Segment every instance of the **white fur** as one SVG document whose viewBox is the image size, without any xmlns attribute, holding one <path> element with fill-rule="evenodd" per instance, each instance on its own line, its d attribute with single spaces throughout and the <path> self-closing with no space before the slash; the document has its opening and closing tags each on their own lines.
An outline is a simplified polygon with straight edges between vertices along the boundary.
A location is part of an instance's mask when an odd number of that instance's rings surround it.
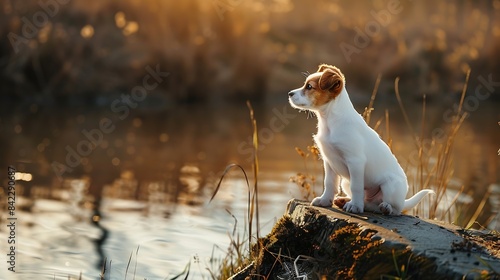
<svg viewBox="0 0 500 280">
<path fill-rule="evenodd" d="M 318 131 L 314 138 L 324 161 L 325 178 L 323 194 L 313 200 L 311 204 L 317 206 L 330 207 L 335 199 L 346 199 L 336 197 L 340 183 L 344 191 L 351 199 L 342 207 L 345 211 L 353 213 L 361 213 L 365 210 L 375 212 L 381 212 L 385 214 L 399 215 L 402 211 L 412 209 L 426 194 L 434 192 L 430 190 L 424 190 L 405 201 L 408 188 L 406 175 L 390 149 L 374 130 L 369 127 L 353 106 L 344 85 L 336 98 L 325 104 L 315 107 L 311 96 L 307 95 L 303 87 L 294 90 L 289 93 L 289 101 L 293 107 L 312 111 L 316 114 L 318 121 Z M 310 75 L 307 79 L 317 79 L 322 73 L 318 72 Z"/>
</svg>

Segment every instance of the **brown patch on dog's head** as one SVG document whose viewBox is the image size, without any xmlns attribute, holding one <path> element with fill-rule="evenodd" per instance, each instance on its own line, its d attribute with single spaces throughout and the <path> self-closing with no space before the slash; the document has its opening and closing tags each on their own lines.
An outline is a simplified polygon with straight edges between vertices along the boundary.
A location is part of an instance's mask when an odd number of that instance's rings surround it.
<svg viewBox="0 0 500 280">
<path fill-rule="evenodd" d="M 305 94 L 309 96 L 313 106 L 316 107 L 323 105 L 329 102 L 334 99 L 340 94 L 345 83 L 344 77 L 340 70 L 336 67 L 329 65 L 323 64 L 319 66 L 317 73 L 310 75 L 305 84 L 304 89 Z"/>
<path fill-rule="evenodd" d="M 324 91 L 328 91 L 336 97 L 341 91 L 343 87 L 344 83 L 343 77 L 339 75 L 339 72 L 336 72 L 330 69 L 325 69 L 327 70 L 324 70 L 319 80 L 319 88 Z"/>
<path fill-rule="evenodd" d="M 330 65 L 325 64 L 321 64 L 319 67 L 317 72 L 322 72 L 319 82 L 320 89 L 332 92 L 336 96 L 340 93 L 342 89 L 345 84 L 345 80 L 344 76 L 341 71 L 337 67 Z"/>
</svg>

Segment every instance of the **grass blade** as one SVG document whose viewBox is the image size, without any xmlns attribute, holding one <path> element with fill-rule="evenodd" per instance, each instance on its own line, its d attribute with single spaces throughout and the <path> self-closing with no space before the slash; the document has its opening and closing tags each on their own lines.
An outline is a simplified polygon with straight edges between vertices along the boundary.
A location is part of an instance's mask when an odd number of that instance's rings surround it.
<svg viewBox="0 0 500 280">
<path fill-rule="evenodd" d="M 483 198 L 480 203 L 476 210 L 470 219 L 466 227 L 464 227 L 468 229 L 472 227 L 472 226 L 476 221 L 476 220 L 481 213 L 491 193 L 491 190 L 488 190 L 483 197 Z"/>
<path fill-rule="evenodd" d="M 366 123 L 369 125 L 371 116 L 371 112 L 374 110 L 373 105 L 376 98 L 376 93 L 377 95 L 379 85 L 382 77 L 383 76 L 379 73 L 375 84 L 372 93 L 368 107 L 365 107 L 365 109 L 362 115 Z"/>
<path fill-rule="evenodd" d="M 138 257 L 138 253 L 140 246 L 138 246 L 136 252 L 136 257 L 134 271 L 134 280 L 136 276 L 137 263 Z"/>
<path fill-rule="evenodd" d="M 175 280 L 180 279 L 181 276 L 185 274 L 186 274 L 184 278 L 184 280 L 187 280 L 190 273 L 190 271 L 191 261 L 189 261 L 187 265 L 185 267 L 183 271 L 179 274 L 170 279 L 171 280 Z"/>
<path fill-rule="evenodd" d="M 244 175 L 247 186 L 250 191 L 250 186 L 248 178 L 246 172 L 242 166 L 238 164 L 229 164 L 225 169 L 215 189 L 213 194 L 209 201 L 209 203 L 214 199 L 219 190 L 223 180 L 230 170 L 234 168 L 239 168 L 242 172 Z"/>
<path fill-rule="evenodd" d="M 417 148 L 420 148 L 418 144 L 419 142 L 415 133 L 413 126 L 412 126 L 408 116 L 405 108 L 402 101 L 399 90 L 399 82 L 400 78 L 398 76 L 395 80 L 395 91 L 398 102 L 398 103 L 403 114 L 403 116 L 407 125 L 410 129 L 412 136 L 414 139 L 415 143 L 417 146 Z"/>
<path fill-rule="evenodd" d="M 124 279 L 126 280 L 127 278 L 127 276 L 131 260 L 132 256 L 132 252 L 131 252 L 126 268 L 125 274 L 125 278 Z"/>
<path fill-rule="evenodd" d="M 259 164 L 257 152 L 258 150 L 258 142 L 257 123 L 254 117 L 254 112 L 250 102 L 247 100 L 247 105 L 249 109 L 253 130 L 253 139 L 254 153 L 253 166 L 254 182 L 254 186 L 252 200 L 252 208 L 255 207 L 256 229 L 256 235 L 258 241 L 260 237 L 260 231 L 259 227 L 260 223 L 259 217 L 258 196 L 258 182 Z M 257 241 L 258 250 L 256 251 L 260 251 L 260 245 Z"/>
</svg>

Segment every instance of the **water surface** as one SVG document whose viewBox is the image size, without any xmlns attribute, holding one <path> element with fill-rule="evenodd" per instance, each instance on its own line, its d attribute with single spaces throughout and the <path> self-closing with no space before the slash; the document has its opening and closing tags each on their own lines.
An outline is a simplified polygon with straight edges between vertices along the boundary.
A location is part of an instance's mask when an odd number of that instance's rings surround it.
<svg viewBox="0 0 500 280">
<path fill-rule="evenodd" d="M 216 270 L 217 262 L 226 250 L 236 224 L 236 232 L 242 239 L 247 229 L 247 187 L 243 174 L 237 168 L 229 173 L 213 203 L 208 202 L 225 167 L 231 163 L 239 163 L 246 171 L 252 185 L 252 155 L 251 126 L 247 106 L 242 103 L 225 106 L 211 105 L 184 105 L 167 110 L 133 109 L 127 116 L 114 112 L 105 106 L 100 109 L 74 108 L 63 110 L 46 109 L 34 105 L 3 113 L 1 120 L 1 142 L 2 166 L 13 165 L 19 172 L 32 175 L 17 182 L 17 250 L 16 274 L 11 274 L 6 268 L 0 269 L 0 279 L 77 279 L 82 272 L 82 279 L 96 279 L 101 272 L 102 262 L 107 261 L 107 275 L 116 280 L 134 275 L 139 279 L 168 279 L 180 273 L 191 262 L 191 275 L 208 275 L 206 268 Z M 305 113 L 292 110 L 284 100 L 254 106 L 260 140 L 259 159 L 259 179 L 261 231 L 265 235 L 285 210 L 287 201 L 292 198 L 304 198 L 304 192 L 288 179 L 300 172 L 316 175 L 315 192 L 320 193 L 322 176 L 321 163 L 308 159 L 305 164 L 294 148 L 306 149 L 315 130 L 316 120 Z M 499 195 L 494 183 L 498 184 L 500 136 L 498 104 L 485 102 L 466 119 L 456 139 L 452 153 L 454 174 L 449 183 L 449 196 L 453 197 L 463 185 L 465 189 L 458 202 L 463 212 L 454 211 L 454 223 L 466 224 L 489 188 L 494 194 L 486 199 L 484 210 L 477 220 L 481 225 L 498 229 L 495 216 L 499 210 Z M 416 148 L 411 133 L 394 101 L 386 96 L 376 101 L 372 123 L 382 119 L 387 108 L 390 118 L 390 135 L 394 152 L 410 176 L 414 170 L 410 157 Z M 429 103 L 422 135 L 428 138 L 436 128 L 449 129 L 450 123 L 442 116 L 449 106 Z M 410 102 L 409 115 L 416 131 L 421 132 L 421 104 Z M 353 96 L 358 112 L 368 103 L 367 98 Z M 6 231 L 1 229 L 0 240 L 6 240 Z M 385 132 L 385 120 L 380 129 Z M 4 221 L 7 213 L 1 213 Z"/>
</svg>

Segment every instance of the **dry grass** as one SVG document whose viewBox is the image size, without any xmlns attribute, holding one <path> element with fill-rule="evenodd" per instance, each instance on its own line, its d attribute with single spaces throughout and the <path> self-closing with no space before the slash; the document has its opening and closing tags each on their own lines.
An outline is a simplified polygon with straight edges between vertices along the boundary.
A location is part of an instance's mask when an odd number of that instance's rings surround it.
<svg viewBox="0 0 500 280">
<path fill-rule="evenodd" d="M 317 180 L 315 174 L 320 170 L 319 165 L 320 153 L 318 147 L 314 146 L 308 146 L 306 152 L 301 149 L 297 147 L 295 148 L 300 157 L 303 159 L 304 165 L 304 173 L 298 173 L 290 178 L 290 181 L 297 184 L 300 188 L 303 195 L 303 199 L 307 200 L 311 200 L 316 197 L 315 186 Z M 311 171 L 308 162 L 312 160 L 313 167 Z M 321 179 L 319 184 L 322 184 Z"/>
<path fill-rule="evenodd" d="M 430 188 L 436 192 L 436 196 L 428 206 L 424 203 L 419 204 L 413 211 L 414 215 L 419 215 L 431 219 L 437 218 L 441 220 L 452 221 L 451 217 L 448 214 L 455 201 L 444 201 L 449 182 L 453 175 L 452 164 L 452 154 L 453 144 L 457 133 L 467 114 L 461 114 L 462 103 L 465 96 L 467 85 L 469 79 L 470 71 L 468 71 L 462 93 L 461 100 L 457 114 L 454 118 L 451 127 L 445 134 L 443 143 L 439 143 L 433 139 L 431 141 L 431 146 L 426 148 L 423 143 L 425 139 L 423 133 L 425 125 L 425 110 L 426 106 L 424 94 L 422 110 L 422 132 L 420 136 L 416 134 L 404 108 L 398 86 L 399 78 L 395 82 L 396 95 L 406 122 L 413 135 L 415 145 L 418 152 L 418 162 L 409 164 L 415 164 L 417 165 L 409 168 L 415 168 L 416 172 L 415 176 L 409 178 L 410 192 L 415 193 L 422 189 Z M 440 213 L 438 211 L 438 206 L 443 203 L 450 206 L 448 209 Z"/>
<path fill-rule="evenodd" d="M 241 165 L 233 164 L 229 165 L 223 173 L 210 200 L 211 202 L 216 196 L 224 178 L 232 168 L 239 168 L 244 174 L 248 189 L 247 216 L 247 222 L 248 236 L 245 231 L 242 238 L 236 230 L 237 221 L 234 217 L 235 223 L 232 234 L 230 237 L 230 243 L 225 256 L 216 267 L 212 269 L 208 269 L 212 279 L 226 279 L 233 275 L 237 270 L 242 269 L 244 265 L 247 265 L 257 258 L 257 255 L 260 250 L 260 229 L 258 187 L 259 169 L 259 162 L 257 153 L 259 140 L 258 135 L 257 124 L 251 104 L 248 100 L 247 104 L 250 114 L 250 119 L 252 127 L 253 159 L 252 163 L 253 179 L 253 188 L 251 188 L 246 172 Z M 253 229 L 255 225 L 255 239 L 254 241 Z M 255 270 L 259 271 L 259 265 Z"/>
</svg>

